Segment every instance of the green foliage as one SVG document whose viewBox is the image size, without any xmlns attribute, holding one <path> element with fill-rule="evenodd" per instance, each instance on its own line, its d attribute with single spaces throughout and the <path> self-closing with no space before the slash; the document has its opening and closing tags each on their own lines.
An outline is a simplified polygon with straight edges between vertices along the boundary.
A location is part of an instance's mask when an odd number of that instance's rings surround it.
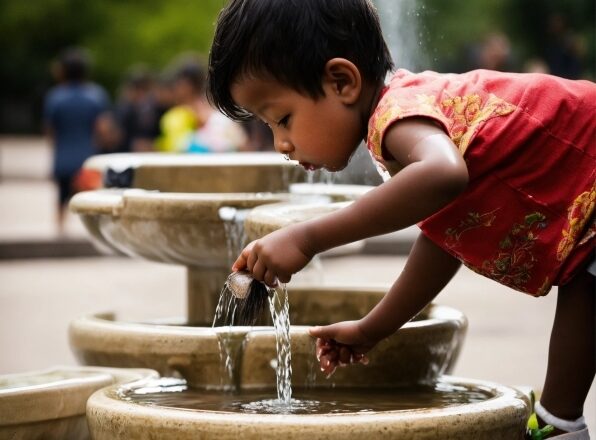
<svg viewBox="0 0 596 440">
<path fill-rule="evenodd" d="M 88 36 L 83 43 L 95 54 L 96 66 L 95 70 L 97 78 L 113 90 L 123 72 L 132 64 L 144 64 L 157 70 L 163 69 L 176 55 L 185 52 L 193 52 L 207 55 L 214 30 L 214 23 L 218 12 L 222 6 L 222 0 L 203 0 L 199 1 L 177 0 L 161 1 L 152 0 L 141 3 L 113 2 L 109 10 L 110 17 L 102 31 Z"/>
<path fill-rule="evenodd" d="M 2 32 L 0 47 L 3 58 L 0 69 L 0 131 L 12 131 L 31 130 L 37 127 L 43 94 L 51 84 L 50 64 L 62 50 L 68 47 L 81 46 L 88 49 L 94 61 L 93 77 L 114 94 L 123 74 L 130 65 L 142 63 L 159 70 L 180 52 L 195 52 L 207 54 L 209 47 L 217 14 L 225 0 L 146 0 L 142 1 L 102 0 L 1 0 L 0 5 L 0 28 Z M 13 115 L 20 110 L 24 113 L 21 117 Z"/>
<path fill-rule="evenodd" d="M 39 111 L 44 93 L 51 84 L 49 70 L 50 62 L 67 46 L 82 46 L 88 48 L 94 60 L 94 77 L 114 95 L 126 70 L 132 65 L 143 64 L 155 70 L 161 70 L 177 55 L 184 52 L 194 52 L 207 56 L 218 11 L 222 8 L 226 0 L 64 0 L 1 0 L 0 5 L 0 50 L 3 56 L 0 66 L 0 131 L 32 130 L 38 127 Z M 594 77 L 594 36 L 595 2 L 590 0 L 412 0 L 418 13 L 416 17 L 421 20 L 417 47 L 428 54 L 427 68 L 439 69 L 460 63 L 462 48 L 478 42 L 490 32 L 501 31 L 508 35 L 519 59 L 544 55 L 546 25 L 549 15 L 554 12 L 561 13 L 581 38 L 587 67 L 586 75 Z"/>
</svg>

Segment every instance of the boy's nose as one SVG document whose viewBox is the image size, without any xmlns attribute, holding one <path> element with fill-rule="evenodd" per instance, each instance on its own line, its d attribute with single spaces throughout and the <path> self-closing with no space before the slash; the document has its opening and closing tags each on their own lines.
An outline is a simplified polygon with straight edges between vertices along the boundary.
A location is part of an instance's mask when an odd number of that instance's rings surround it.
<svg viewBox="0 0 596 440">
<path fill-rule="evenodd" d="M 287 155 L 291 153 L 294 149 L 291 143 L 285 140 L 281 140 L 283 141 L 276 141 L 274 145 L 275 150 L 280 153 L 283 154 Z"/>
</svg>

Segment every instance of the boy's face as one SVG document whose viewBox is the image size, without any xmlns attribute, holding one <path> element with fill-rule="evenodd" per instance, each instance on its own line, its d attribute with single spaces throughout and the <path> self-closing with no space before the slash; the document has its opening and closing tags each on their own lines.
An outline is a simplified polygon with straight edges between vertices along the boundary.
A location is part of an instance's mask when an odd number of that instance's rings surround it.
<svg viewBox="0 0 596 440">
<path fill-rule="evenodd" d="M 344 168 L 362 139 L 363 128 L 361 116 L 354 106 L 346 105 L 340 98 L 332 83 L 323 81 L 324 96 L 315 100 L 273 80 L 244 77 L 234 83 L 231 88 L 231 96 L 237 104 L 265 122 L 271 128 L 274 138 L 274 146 L 277 152 L 287 155 L 292 160 L 298 161 L 306 170 L 324 168 L 330 171 L 338 171 Z"/>
</svg>

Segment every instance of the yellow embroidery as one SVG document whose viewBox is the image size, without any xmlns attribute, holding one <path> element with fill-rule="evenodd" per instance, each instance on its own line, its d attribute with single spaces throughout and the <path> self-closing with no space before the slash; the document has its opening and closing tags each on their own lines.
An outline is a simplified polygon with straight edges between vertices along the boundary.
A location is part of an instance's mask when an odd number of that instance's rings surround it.
<svg viewBox="0 0 596 440">
<path fill-rule="evenodd" d="M 444 109 L 444 113 L 452 121 L 451 134 L 451 138 L 463 155 L 468 147 L 474 134 L 480 125 L 489 119 L 496 116 L 503 116 L 509 114 L 515 110 L 516 106 L 505 101 L 499 98 L 493 94 L 489 94 L 488 100 L 483 105 L 480 96 L 476 94 L 471 95 L 457 96 L 445 99 L 441 103 Z"/>
<path fill-rule="evenodd" d="M 367 141 L 370 149 L 377 158 L 382 158 L 382 136 L 390 124 L 396 120 L 409 116 L 429 116 L 437 119 L 446 124 L 451 138 L 463 155 L 477 130 L 484 122 L 493 117 L 508 115 L 515 110 L 516 106 L 492 94 L 488 94 L 488 97 L 484 103 L 478 94 L 458 96 L 443 99 L 439 104 L 435 95 L 418 94 L 414 96 L 416 101 L 410 109 L 405 100 L 413 98 L 402 98 L 404 102 L 389 93 L 381 100 L 369 123 L 369 135 Z"/>
<path fill-rule="evenodd" d="M 586 191 L 577 196 L 576 198 L 568 209 L 567 223 L 562 231 L 562 238 L 557 248 L 557 259 L 562 262 L 571 252 L 579 238 L 578 235 L 583 230 L 586 223 L 591 217 L 594 210 L 596 195 L 596 183 L 590 191 Z M 587 236 L 590 236 L 590 231 L 588 231 Z M 585 237 L 580 241 L 585 242 Z"/>
<path fill-rule="evenodd" d="M 368 139 L 368 143 L 377 159 L 382 159 L 382 136 L 385 130 L 393 120 L 400 119 L 404 114 L 404 110 L 399 105 L 394 96 L 388 96 L 383 99 L 370 122 L 369 131 L 371 133 Z"/>
</svg>

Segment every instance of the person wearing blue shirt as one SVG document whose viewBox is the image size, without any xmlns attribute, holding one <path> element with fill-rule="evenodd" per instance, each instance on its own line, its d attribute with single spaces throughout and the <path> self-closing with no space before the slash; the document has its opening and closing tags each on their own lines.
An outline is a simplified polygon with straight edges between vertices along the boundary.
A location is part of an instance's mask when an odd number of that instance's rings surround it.
<svg viewBox="0 0 596 440">
<path fill-rule="evenodd" d="M 58 224 L 59 232 L 62 232 L 66 205 L 73 192 L 73 179 L 85 160 L 90 156 L 99 152 L 99 137 L 107 125 L 106 120 L 110 105 L 108 95 L 102 87 L 88 80 L 89 64 L 86 54 L 81 49 L 68 49 L 59 57 L 55 72 L 58 82 L 47 94 L 44 105 L 44 123 L 46 132 L 54 146 L 54 158 L 53 175 L 59 190 Z"/>
</svg>

